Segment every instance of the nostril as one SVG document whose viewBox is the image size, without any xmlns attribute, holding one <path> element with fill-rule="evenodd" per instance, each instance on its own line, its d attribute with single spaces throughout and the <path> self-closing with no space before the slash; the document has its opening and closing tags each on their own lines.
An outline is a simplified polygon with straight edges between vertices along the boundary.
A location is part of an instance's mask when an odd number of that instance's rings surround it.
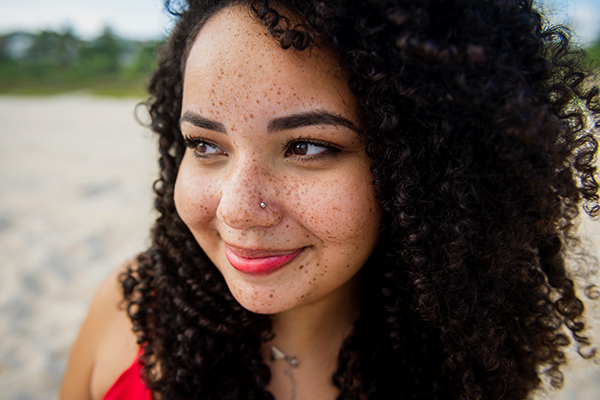
<svg viewBox="0 0 600 400">
<path fill-rule="evenodd" d="M 257 193 L 255 195 L 244 198 L 243 196 L 232 196 L 222 195 L 220 203 L 217 209 L 217 217 L 230 227 L 236 229 L 244 229 L 255 226 L 273 226 L 279 223 L 282 218 L 280 209 L 276 201 L 259 200 L 262 196 Z"/>
</svg>

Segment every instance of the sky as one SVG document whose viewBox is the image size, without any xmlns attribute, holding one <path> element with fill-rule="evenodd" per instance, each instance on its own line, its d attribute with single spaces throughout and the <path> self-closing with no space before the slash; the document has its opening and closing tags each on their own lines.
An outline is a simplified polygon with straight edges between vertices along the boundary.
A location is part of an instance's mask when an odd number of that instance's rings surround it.
<svg viewBox="0 0 600 400">
<path fill-rule="evenodd" d="M 4 33 L 19 30 L 35 32 L 44 29 L 59 31 L 69 26 L 73 28 L 74 32 L 83 38 L 90 39 L 99 35 L 106 25 L 110 25 L 116 33 L 125 38 L 141 40 L 158 39 L 165 37 L 171 25 L 169 14 L 164 11 L 163 0 L 0 0 L 0 33 Z"/>
<path fill-rule="evenodd" d="M 565 23 L 573 29 L 583 44 L 591 42 L 600 39 L 600 0 L 545 0 L 540 3 L 545 7 L 550 7 L 553 11 L 555 21 Z"/>
<path fill-rule="evenodd" d="M 143 40 L 152 39 L 159 39 L 165 36 L 171 25 L 171 19 L 164 10 L 163 0 L 0 0 L 0 34 L 16 30 L 35 31 L 44 29 L 61 30 L 68 26 L 72 27 L 75 33 L 86 39 L 95 37 L 109 24 L 117 34 L 126 38 Z M 566 22 L 573 28 L 583 44 L 600 38 L 600 0 L 543 0 L 542 4 L 553 8 L 556 21 Z"/>
</svg>

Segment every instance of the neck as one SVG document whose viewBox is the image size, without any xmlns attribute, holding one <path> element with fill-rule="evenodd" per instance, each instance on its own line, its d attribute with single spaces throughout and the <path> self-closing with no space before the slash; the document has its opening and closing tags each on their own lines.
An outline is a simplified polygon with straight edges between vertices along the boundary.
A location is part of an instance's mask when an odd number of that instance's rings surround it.
<svg viewBox="0 0 600 400">
<path fill-rule="evenodd" d="M 297 358 L 299 362 L 298 366 L 292 368 L 298 388 L 298 400 L 311 397 L 316 393 L 329 393 L 335 396 L 336 389 L 331 382 L 331 378 L 337 367 L 338 355 L 343 342 L 352 332 L 354 321 L 358 318 L 359 298 L 358 284 L 359 280 L 358 274 L 343 286 L 318 301 L 289 310 L 272 316 L 274 339 L 263 344 L 262 355 L 272 373 L 272 379 L 269 388 L 277 399 L 290 398 L 291 389 L 289 379 L 283 372 L 287 365 L 285 360 L 271 361 L 271 346 L 276 346 L 288 356 Z M 328 398 L 320 395 L 312 398 Z"/>
<path fill-rule="evenodd" d="M 281 347 L 284 351 L 321 354 L 315 347 L 320 343 L 330 344 L 335 336 L 340 343 L 352 332 L 353 324 L 358 316 L 359 295 L 358 290 L 358 276 L 356 276 L 336 291 L 317 301 L 307 305 L 303 305 L 295 308 L 272 316 L 274 339 L 271 343 Z M 339 350 L 339 345 L 336 349 L 336 355 Z"/>
</svg>

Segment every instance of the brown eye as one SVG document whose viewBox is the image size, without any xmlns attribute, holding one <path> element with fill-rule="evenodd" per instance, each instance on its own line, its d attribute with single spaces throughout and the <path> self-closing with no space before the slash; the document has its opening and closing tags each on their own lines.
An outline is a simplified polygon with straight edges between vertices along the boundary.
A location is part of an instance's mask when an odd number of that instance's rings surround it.
<svg viewBox="0 0 600 400">
<path fill-rule="evenodd" d="M 206 143 L 202 142 L 197 146 L 196 150 L 201 153 L 207 153 L 207 151 L 208 147 Z"/>
<path fill-rule="evenodd" d="M 218 147 L 212 144 L 205 142 L 199 141 L 194 149 L 197 154 L 202 155 L 224 154 L 226 153 Z"/>
<path fill-rule="evenodd" d="M 197 157 L 203 158 L 213 156 L 227 156 L 227 153 L 221 148 L 217 145 L 211 143 L 200 138 L 184 137 L 184 143 L 189 149 L 193 151 L 193 155 Z"/>
<path fill-rule="evenodd" d="M 301 143 L 297 143 L 292 146 L 291 150 L 292 154 L 297 155 L 306 155 L 308 151 L 308 143 L 302 142 Z"/>
<path fill-rule="evenodd" d="M 290 144 L 286 152 L 286 156 L 313 156 L 328 152 L 330 150 L 328 147 L 304 141 L 298 141 Z"/>
</svg>

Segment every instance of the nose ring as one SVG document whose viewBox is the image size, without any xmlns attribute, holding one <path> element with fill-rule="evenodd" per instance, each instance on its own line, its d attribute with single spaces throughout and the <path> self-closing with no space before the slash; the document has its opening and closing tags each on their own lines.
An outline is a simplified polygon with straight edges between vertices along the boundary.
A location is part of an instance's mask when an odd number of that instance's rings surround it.
<svg viewBox="0 0 600 400">
<path fill-rule="evenodd" d="M 266 203 L 262 202 L 261 201 L 260 206 L 262 209 L 266 208 Z"/>
</svg>

